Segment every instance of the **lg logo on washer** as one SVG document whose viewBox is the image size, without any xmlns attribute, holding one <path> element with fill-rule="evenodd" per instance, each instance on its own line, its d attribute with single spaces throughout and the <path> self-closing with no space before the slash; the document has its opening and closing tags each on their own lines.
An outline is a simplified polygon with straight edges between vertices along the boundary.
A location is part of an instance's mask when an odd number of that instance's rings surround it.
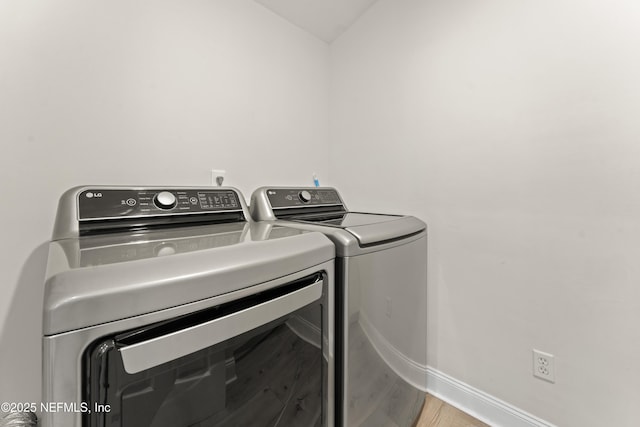
<svg viewBox="0 0 640 427">
<path fill-rule="evenodd" d="M 100 198 L 102 197 L 102 193 L 98 192 L 94 193 L 90 192 L 87 192 L 86 195 L 87 198 Z"/>
</svg>

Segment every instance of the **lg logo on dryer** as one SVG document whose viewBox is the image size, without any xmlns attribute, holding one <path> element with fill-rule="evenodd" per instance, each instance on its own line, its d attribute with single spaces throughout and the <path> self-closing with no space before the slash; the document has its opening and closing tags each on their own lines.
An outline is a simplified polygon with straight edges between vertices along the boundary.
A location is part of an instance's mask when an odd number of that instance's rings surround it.
<svg viewBox="0 0 640 427">
<path fill-rule="evenodd" d="M 100 198 L 102 197 L 102 193 L 98 192 L 95 193 L 91 192 L 87 192 L 86 195 L 87 198 Z"/>
</svg>

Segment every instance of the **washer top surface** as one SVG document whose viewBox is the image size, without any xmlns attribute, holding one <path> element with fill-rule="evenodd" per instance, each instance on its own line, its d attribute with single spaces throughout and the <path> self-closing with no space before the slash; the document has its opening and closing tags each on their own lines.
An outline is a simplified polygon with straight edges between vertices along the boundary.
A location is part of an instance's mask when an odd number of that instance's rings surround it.
<svg viewBox="0 0 640 427">
<path fill-rule="evenodd" d="M 373 224 L 378 224 L 390 221 L 396 221 L 403 216 L 353 212 L 339 212 L 337 213 L 317 214 L 303 215 L 287 218 L 291 221 L 320 224 L 323 225 L 344 228 L 354 227 Z"/>
<path fill-rule="evenodd" d="M 139 212 L 131 211 L 137 217 L 133 222 L 126 213 L 121 220 L 97 215 L 101 224 L 81 236 L 82 223 L 64 228 L 60 223 L 71 224 L 70 216 L 79 223 L 78 196 L 86 193 L 86 187 L 79 187 L 61 199 L 56 224 L 59 235 L 72 236 L 53 240 L 50 244 L 44 296 L 44 334 L 49 335 L 74 330 L 202 300 L 266 282 L 321 264 L 334 258 L 335 250 L 330 241 L 321 234 L 269 224 L 256 223 L 250 220 L 241 194 L 236 189 L 225 189 L 236 193 L 239 206 L 231 217 L 227 209 L 210 209 L 195 222 L 189 216 L 186 223 L 180 222 L 181 213 L 141 216 Z M 127 210 L 116 197 L 117 209 Z M 157 189 L 156 193 L 177 191 Z M 91 187 L 95 193 L 100 187 Z"/>
<path fill-rule="evenodd" d="M 303 187 L 299 188 L 287 187 L 262 187 L 253 192 L 251 199 L 251 215 L 255 221 L 272 221 L 290 227 L 323 232 L 336 244 L 337 255 L 350 256 L 381 249 L 394 242 L 405 241 L 410 238 L 426 234 L 426 224 L 413 216 L 355 212 L 348 210 L 337 190 L 329 187 Z"/>
</svg>

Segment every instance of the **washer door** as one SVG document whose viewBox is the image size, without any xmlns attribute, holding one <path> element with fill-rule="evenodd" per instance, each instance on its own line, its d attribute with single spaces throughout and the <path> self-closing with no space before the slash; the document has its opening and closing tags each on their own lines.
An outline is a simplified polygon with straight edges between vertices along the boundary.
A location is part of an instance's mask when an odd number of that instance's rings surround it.
<svg viewBox="0 0 640 427">
<path fill-rule="evenodd" d="M 268 291 L 199 312 L 99 340 L 85 352 L 85 367 L 86 400 L 91 411 L 84 424 L 93 427 L 166 427 L 251 425 L 256 426 L 325 426 L 326 422 L 327 360 L 323 357 L 326 284 L 319 273 Z"/>
</svg>

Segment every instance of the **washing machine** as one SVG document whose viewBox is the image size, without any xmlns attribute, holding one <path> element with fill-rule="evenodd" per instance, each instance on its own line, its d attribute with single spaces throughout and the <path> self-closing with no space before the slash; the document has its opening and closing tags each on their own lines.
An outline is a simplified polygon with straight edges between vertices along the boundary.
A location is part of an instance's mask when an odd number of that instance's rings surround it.
<svg viewBox="0 0 640 427">
<path fill-rule="evenodd" d="M 81 427 L 334 426 L 334 362 L 334 245 L 322 234 L 251 221 L 243 195 L 237 189 L 220 187 L 140 187 L 82 186 L 67 191 L 60 199 L 49 255 L 43 310 L 43 400 L 36 410 L 43 427 Z"/>
<path fill-rule="evenodd" d="M 337 190 L 332 188 L 261 187 L 252 194 L 250 208 L 253 218 L 266 224 L 281 225 L 301 230 L 322 232 L 332 240 L 336 248 L 336 410 L 338 424 L 347 427 L 369 426 L 392 426 L 406 427 L 414 425 L 421 411 L 426 394 L 427 338 L 427 228 L 424 222 L 412 216 L 392 215 L 349 211 Z"/>
</svg>

